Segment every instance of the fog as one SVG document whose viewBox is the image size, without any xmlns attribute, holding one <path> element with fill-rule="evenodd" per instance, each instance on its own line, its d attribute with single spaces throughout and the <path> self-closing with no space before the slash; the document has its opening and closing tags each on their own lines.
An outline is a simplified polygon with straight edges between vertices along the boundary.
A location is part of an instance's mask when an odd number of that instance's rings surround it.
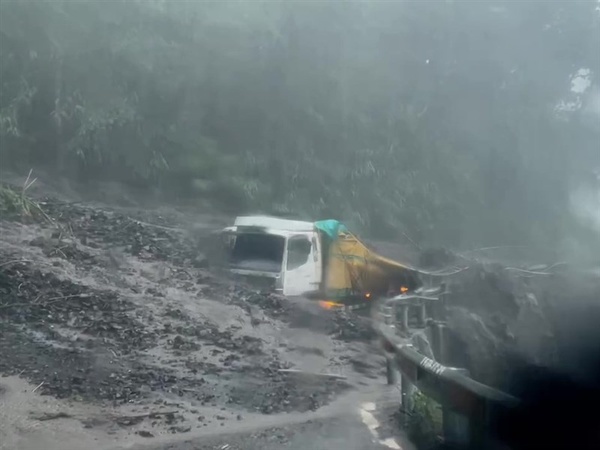
<svg viewBox="0 0 600 450">
<path fill-rule="evenodd" d="M 412 425 L 397 422 L 401 398 L 391 365 L 405 343 L 437 362 L 421 359 L 417 377 L 455 398 L 461 396 L 436 381 L 447 368 L 466 369 L 472 379 L 519 397 L 525 406 L 501 426 L 473 415 L 472 438 L 482 426 L 512 448 L 600 448 L 579 446 L 595 432 L 589 404 L 600 403 L 597 386 L 600 267 L 600 0 L 188 1 L 160 0 L 0 0 L 0 441 L 12 449 L 210 449 L 352 448 L 368 450 L 414 448 L 396 439 L 436 441 L 450 429 L 430 395 L 408 394 L 404 366 L 402 407 Z M 278 234 L 273 257 L 262 238 L 247 247 L 266 256 L 270 264 L 260 268 L 252 259 L 222 254 L 218 232 L 243 213 L 275 215 L 312 221 L 335 218 L 360 237 L 350 255 L 334 244 L 341 235 L 317 232 L 317 224 L 303 225 L 296 259 L 291 232 Z M 327 282 L 335 258 L 341 267 L 335 291 Z M 398 305 L 396 311 L 379 298 L 408 292 Z M 380 345 L 383 325 L 397 341 Z M 430 289 L 413 293 L 417 276 Z M 418 272 L 377 255 L 422 268 Z M 581 390 L 574 381 L 597 385 Z"/>
<path fill-rule="evenodd" d="M 600 251 L 600 144 L 600 4 L 596 1 L 486 1 L 304 2 L 264 1 L 216 2 L 119 1 L 2 1 L 0 8 L 0 155 L 3 169 L 24 172 L 32 168 L 80 182 L 115 181 L 127 188 L 141 188 L 163 200 L 208 199 L 217 211 L 259 211 L 314 219 L 332 217 L 345 221 L 356 231 L 377 238 L 462 249 L 484 246 L 527 245 L 542 259 L 595 258 Z"/>
</svg>

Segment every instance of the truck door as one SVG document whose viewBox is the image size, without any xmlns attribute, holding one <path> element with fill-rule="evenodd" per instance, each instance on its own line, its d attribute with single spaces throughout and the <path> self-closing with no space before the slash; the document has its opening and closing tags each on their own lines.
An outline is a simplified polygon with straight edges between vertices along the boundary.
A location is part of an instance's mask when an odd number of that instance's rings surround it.
<svg viewBox="0 0 600 450">
<path fill-rule="evenodd" d="M 289 296 L 298 296 L 304 293 L 318 289 L 320 280 L 317 278 L 318 250 L 308 235 L 298 235 L 289 237 L 287 241 L 285 268 L 283 287 L 283 294 Z"/>
<path fill-rule="evenodd" d="M 323 250 L 321 238 L 320 234 L 316 231 L 311 238 L 312 246 L 312 258 L 314 262 L 315 270 L 315 277 L 312 288 L 313 290 L 320 289 L 322 286 L 324 278 L 324 265 L 325 263 L 323 255 Z"/>
</svg>

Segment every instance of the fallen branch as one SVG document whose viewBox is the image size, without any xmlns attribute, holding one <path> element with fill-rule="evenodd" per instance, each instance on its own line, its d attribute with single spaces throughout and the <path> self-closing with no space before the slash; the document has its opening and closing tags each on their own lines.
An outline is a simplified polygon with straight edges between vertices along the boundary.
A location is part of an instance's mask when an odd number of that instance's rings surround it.
<svg viewBox="0 0 600 450">
<path fill-rule="evenodd" d="M 30 260 L 22 259 L 20 260 L 13 260 L 5 262 L 1 264 L 0 263 L 0 267 L 4 267 L 3 266 L 12 264 L 17 263 L 29 263 L 33 262 Z"/>
<path fill-rule="evenodd" d="M 53 297 L 49 298 L 44 301 L 40 303 L 44 304 L 48 304 L 60 300 L 67 299 L 76 297 L 83 298 L 88 298 L 92 295 L 86 293 L 83 293 L 79 294 L 73 294 L 61 296 Z"/>
<path fill-rule="evenodd" d="M 171 231 L 181 233 L 185 232 L 184 231 L 184 230 L 180 228 L 164 226 L 150 223 L 138 220 L 131 217 L 127 217 L 132 223 L 136 223 L 136 224 L 148 227 L 159 229 L 166 231 Z"/>
<path fill-rule="evenodd" d="M 45 413 L 39 416 L 35 417 L 32 418 L 39 421 L 46 421 L 53 420 L 61 418 L 69 418 L 73 417 L 69 414 L 64 412 L 60 412 L 56 413 Z"/>
<path fill-rule="evenodd" d="M 346 376 L 328 373 L 323 373 L 309 372 L 296 369 L 279 369 L 278 372 L 280 373 L 284 373 L 302 375 L 309 376 L 324 377 L 333 379 L 344 380 L 348 378 Z"/>
<path fill-rule="evenodd" d="M 40 302 L 38 302 L 39 296 L 31 302 L 26 302 L 28 303 L 23 302 L 19 303 L 5 304 L 0 305 L 0 309 L 15 307 L 37 305 L 45 306 L 47 305 L 58 302 L 58 301 L 76 297 L 83 298 L 88 298 L 92 295 L 83 293 L 81 294 L 74 294 L 63 296 L 53 297 Z"/>
<path fill-rule="evenodd" d="M 179 412 L 180 411 L 176 410 L 172 411 L 158 412 L 152 412 L 144 414 L 128 416 L 119 416 L 114 419 L 118 424 L 125 425 L 134 425 L 140 422 L 144 419 L 149 418 L 157 418 L 161 416 L 166 416 L 173 415 Z"/>
</svg>

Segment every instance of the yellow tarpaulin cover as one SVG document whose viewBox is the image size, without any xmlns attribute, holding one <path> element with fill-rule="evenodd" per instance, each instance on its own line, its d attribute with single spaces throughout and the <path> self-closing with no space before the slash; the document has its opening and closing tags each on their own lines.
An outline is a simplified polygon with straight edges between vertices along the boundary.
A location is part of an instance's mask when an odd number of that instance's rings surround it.
<svg viewBox="0 0 600 450">
<path fill-rule="evenodd" d="M 334 291 L 340 294 L 362 292 L 379 292 L 387 290 L 392 282 L 401 278 L 410 277 L 411 269 L 399 263 L 380 256 L 374 253 L 352 234 L 347 232 L 340 232 L 337 239 L 331 242 L 329 249 L 328 266 L 326 275 L 325 286 L 327 291 Z"/>
</svg>

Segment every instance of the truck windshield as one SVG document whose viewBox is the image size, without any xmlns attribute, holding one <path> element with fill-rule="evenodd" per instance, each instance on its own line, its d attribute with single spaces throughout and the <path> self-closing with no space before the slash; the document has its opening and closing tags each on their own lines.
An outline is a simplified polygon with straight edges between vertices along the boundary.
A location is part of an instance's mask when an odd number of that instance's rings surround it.
<svg viewBox="0 0 600 450">
<path fill-rule="evenodd" d="M 268 272 L 280 272 L 282 267 L 285 243 L 285 239 L 281 236 L 261 233 L 248 233 L 236 235 L 235 243 L 231 255 L 230 263 L 233 267 L 251 270 L 258 270 Z"/>
</svg>

